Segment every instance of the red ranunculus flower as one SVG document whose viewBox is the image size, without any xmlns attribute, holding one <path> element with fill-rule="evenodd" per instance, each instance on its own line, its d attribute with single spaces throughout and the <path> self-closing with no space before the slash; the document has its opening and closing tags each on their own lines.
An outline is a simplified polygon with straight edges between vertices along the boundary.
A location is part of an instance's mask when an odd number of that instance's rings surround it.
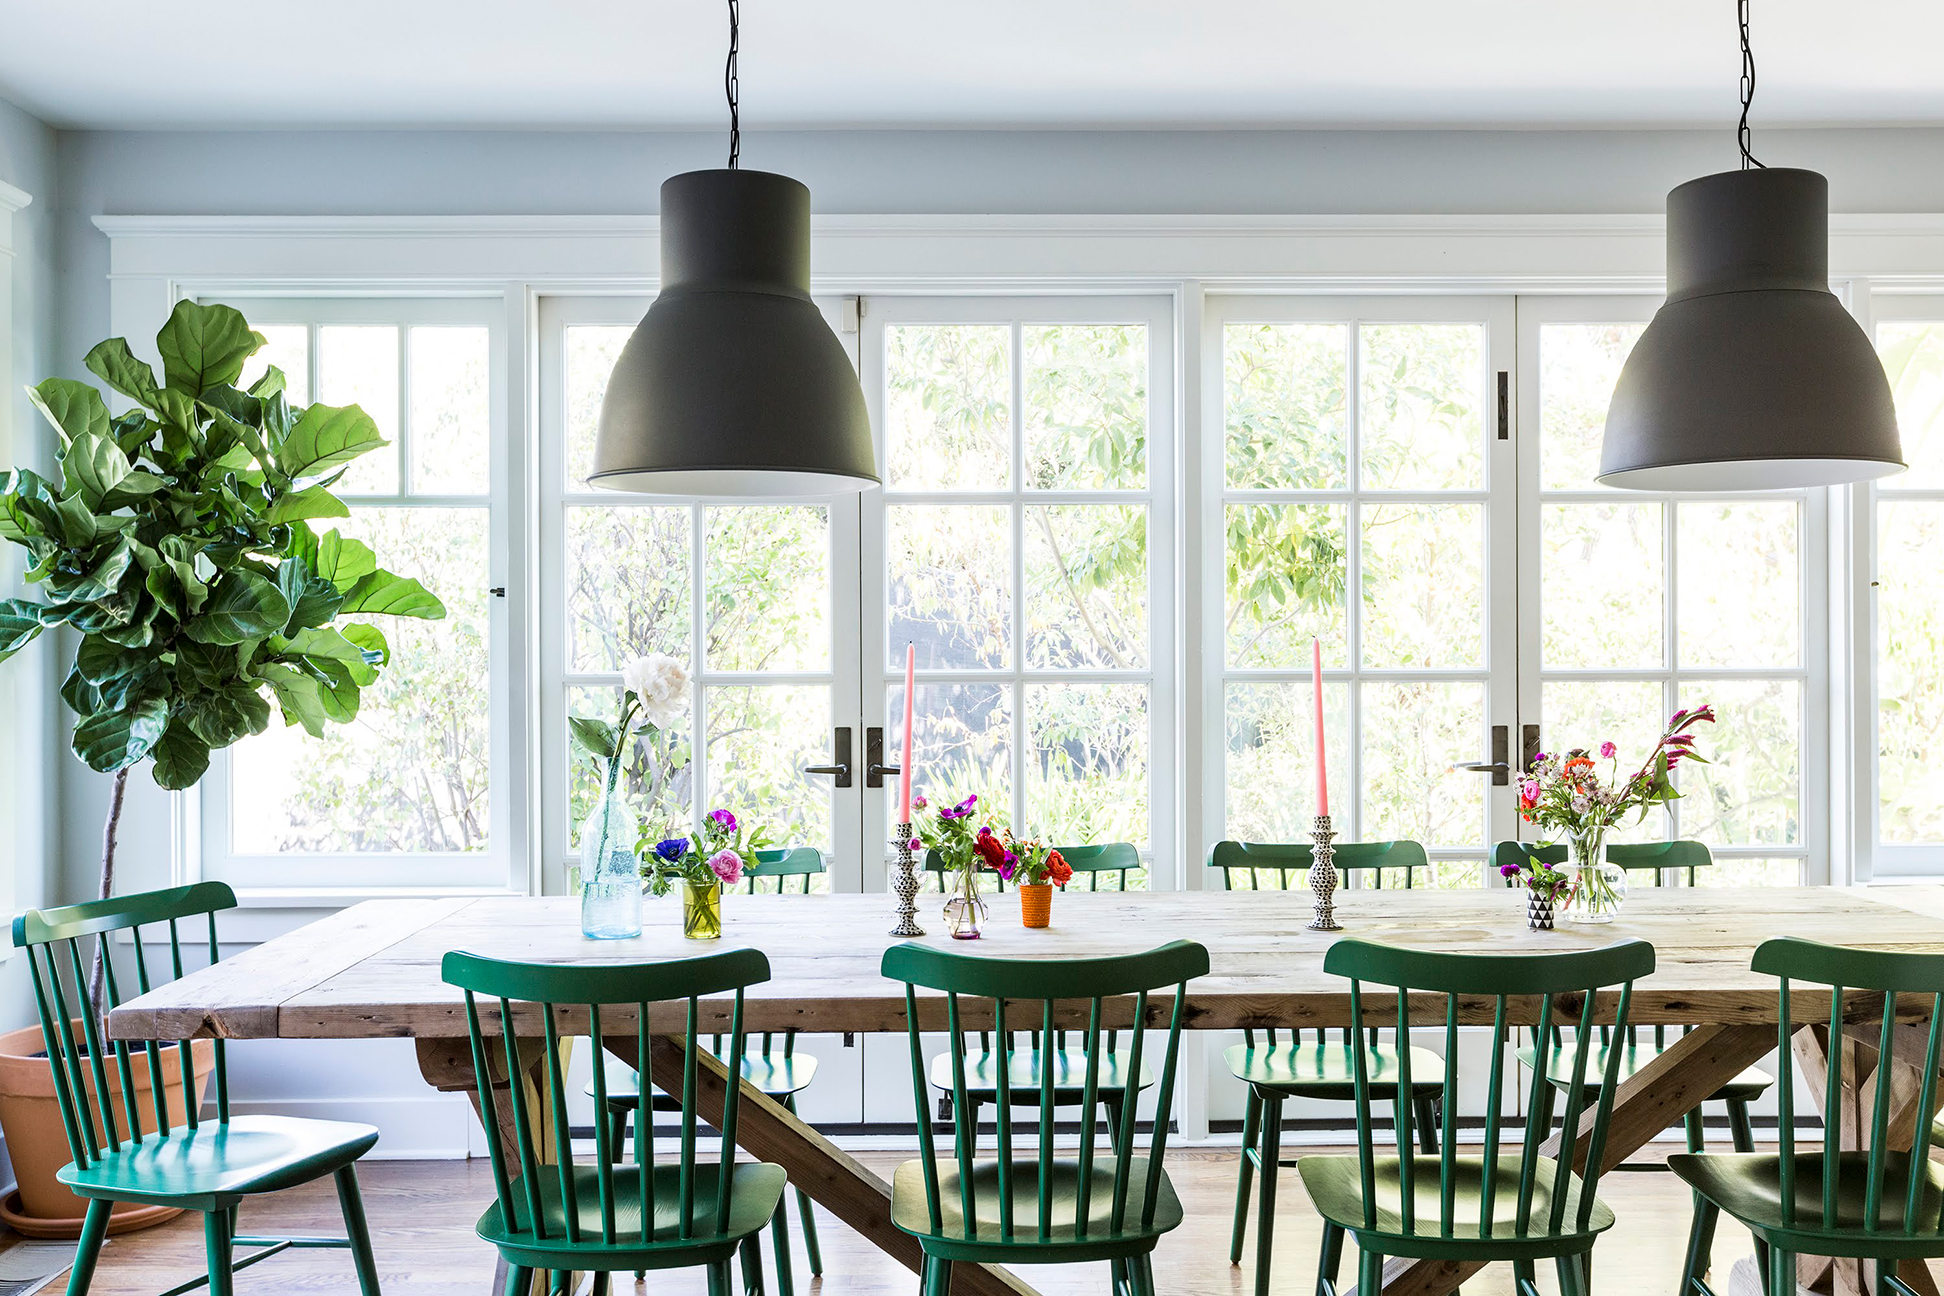
<svg viewBox="0 0 1944 1296">
<path fill-rule="evenodd" d="M 1056 849 L 1050 853 L 1046 862 L 1047 880 L 1056 885 L 1064 886 L 1073 877 L 1073 870 Z"/>
<path fill-rule="evenodd" d="M 1005 861 L 1006 851 L 1000 839 L 987 828 L 982 828 L 974 842 L 975 850 L 986 866 L 997 871 Z"/>
</svg>

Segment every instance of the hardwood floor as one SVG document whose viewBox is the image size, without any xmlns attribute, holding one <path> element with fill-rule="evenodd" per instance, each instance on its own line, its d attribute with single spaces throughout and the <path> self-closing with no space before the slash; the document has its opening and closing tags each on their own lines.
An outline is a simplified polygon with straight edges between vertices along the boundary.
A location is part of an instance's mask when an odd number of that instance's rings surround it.
<svg viewBox="0 0 1944 1296">
<path fill-rule="evenodd" d="M 369 1162 L 359 1170 L 385 1290 L 395 1296 L 485 1296 L 494 1270 L 493 1251 L 473 1236 L 472 1224 L 492 1193 L 489 1167 L 479 1162 Z M 1234 1149 L 1170 1151 L 1169 1169 L 1189 1212 L 1188 1222 L 1159 1246 L 1155 1265 L 1159 1289 L 1170 1296 L 1238 1296 L 1249 1291 L 1254 1237 L 1242 1268 L 1230 1267 L 1227 1256 L 1236 1164 Z M 1689 1195 L 1665 1173 L 1620 1172 L 1605 1178 L 1600 1195 L 1614 1207 L 1620 1221 L 1595 1252 L 1595 1290 L 1630 1293 L 1673 1293 L 1689 1221 Z M 153 1296 L 202 1270 L 200 1218 L 186 1215 L 162 1227 L 114 1239 L 105 1248 L 92 1289 L 96 1296 Z M 820 1284 L 810 1282 L 797 1231 L 797 1291 L 815 1296 L 912 1296 L 917 1281 L 829 1216 L 820 1214 L 820 1234 L 827 1272 Z M 348 1257 L 338 1250 L 287 1251 L 237 1275 L 236 1296 L 357 1292 Z M 1314 1286 L 1319 1225 L 1291 1171 L 1286 1171 L 1278 1219 L 1274 1291 L 1279 1296 L 1311 1296 Z M 245 1233 L 337 1233 L 341 1227 L 329 1179 L 246 1206 L 240 1224 Z M 1027 1270 L 1024 1276 L 1047 1296 L 1108 1291 L 1105 1265 Z M 701 1296 L 705 1282 L 698 1272 L 654 1275 L 645 1289 L 627 1279 L 614 1286 L 617 1296 L 644 1290 L 659 1296 Z M 1751 1250 L 1747 1234 L 1724 1220 L 1716 1245 L 1717 1288 L 1726 1292 L 1728 1266 Z M 1467 1284 L 1467 1291 L 1511 1291 L 1510 1270 L 1488 1270 Z M 858 1158 L 887 1176 L 901 1154 L 861 1153 Z M 1354 1280 L 1354 1247 L 1346 1257 L 1345 1279 Z M 1541 1286 L 1551 1292 L 1552 1275 L 1542 1269 Z"/>
</svg>

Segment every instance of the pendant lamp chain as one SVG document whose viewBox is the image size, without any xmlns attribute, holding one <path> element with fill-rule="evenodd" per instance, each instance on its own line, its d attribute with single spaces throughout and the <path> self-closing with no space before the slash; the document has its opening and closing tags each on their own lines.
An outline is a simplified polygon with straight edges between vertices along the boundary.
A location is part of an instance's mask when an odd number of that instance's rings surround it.
<svg viewBox="0 0 1944 1296">
<path fill-rule="evenodd" d="M 731 169 L 738 169 L 740 149 L 738 58 L 739 48 L 739 0 L 727 0 L 730 25 L 730 40 L 724 75 L 724 82 L 730 121 L 730 145 L 727 166 Z M 1746 49 L 1746 39 L 1744 34 L 1744 51 Z M 1746 14 L 1746 0 L 1743 7 Z M 1744 15 L 1744 33 L 1746 19 Z"/>
<path fill-rule="evenodd" d="M 1754 157 L 1751 151 L 1751 132 L 1749 114 L 1756 83 L 1756 69 L 1750 41 L 1750 0 L 1738 0 L 1738 23 L 1742 64 L 1739 91 L 1741 109 L 1737 134 L 1742 170 L 1753 168 L 1766 169 L 1764 164 Z M 736 0 L 731 0 L 732 9 Z"/>
</svg>

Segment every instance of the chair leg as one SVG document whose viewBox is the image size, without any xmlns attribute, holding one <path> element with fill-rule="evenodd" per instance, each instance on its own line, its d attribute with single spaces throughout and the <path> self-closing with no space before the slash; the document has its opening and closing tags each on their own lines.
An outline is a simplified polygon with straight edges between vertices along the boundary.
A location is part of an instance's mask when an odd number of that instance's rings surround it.
<svg viewBox="0 0 1944 1296">
<path fill-rule="evenodd" d="M 725 1258 L 707 1266 L 707 1284 L 708 1296 L 732 1296 L 732 1283 L 729 1259 Z"/>
<path fill-rule="evenodd" d="M 801 1189 L 797 1189 L 796 1194 L 800 1218 L 812 1276 L 822 1276 L 823 1269 L 811 1198 Z M 797 1113 L 795 1095 L 789 1095 L 784 1098 L 782 1106 L 793 1115 Z"/>
<path fill-rule="evenodd" d="M 1530 1290 L 1536 1293 L 1536 1266 L 1534 1260 L 1514 1260 L 1515 1290 L 1522 1293 Z"/>
<path fill-rule="evenodd" d="M 361 1296 L 380 1296 L 380 1285 L 354 1165 L 346 1165 L 335 1172 L 334 1178 Z"/>
<path fill-rule="evenodd" d="M 594 1273 L 589 1296 L 608 1296 L 610 1275 L 604 1271 Z"/>
<path fill-rule="evenodd" d="M 1158 1296 L 1152 1269 L 1151 1254 L 1145 1252 L 1129 1259 L 1129 1267 L 1133 1278 L 1134 1296 Z"/>
<path fill-rule="evenodd" d="M 1427 1155 L 1434 1155 L 1438 1153 L 1437 1132 L 1437 1119 L 1435 1101 L 1429 1097 L 1423 1097 L 1413 1100 L 1414 1114 L 1418 1127 L 1418 1137 L 1420 1150 Z"/>
<path fill-rule="evenodd" d="M 1240 1265 L 1245 1238 L 1247 1218 L 1252 1186 L 1252 1154 L 1255 1150 L 1259 1133 L 1262 1101 L 1251 1085 L 1246 1091 L 1244 1125 L 1242 1135 L 1231 1246 L 1231 1265 Z"/>
<path fill-rule="evenodd" d="M 1699 1296 L 1700 1288 L 1695 1284 L 1705 1278 L 1710 1269 L 1712 1248 L 1719 1211 L 1714 1204 L 1695 1193 L 1694 1210 L 1679 1296 Z M 1766 1292 L 1768 1282 L 1768 1274 L 1764 1255 L 1760 1282 Z"/>
<path fill-rule="evenodd" d="M 1586 1296 L 1585 1272 L 1584 1263 L 1590 1256 L 1557 1256 L 1556 1269 L 1561 1296 Z"/>
<path fill-rule="evenodd" d="M 1282 1114 L 1282 1098 L 1264 1098 L 1261 1119 L 1259 1168 L 1261 1179 L 1258 1210 L 1257 1260 L 1254 1287 L 1255 1296 L 1269 1296 L 1274 1219 Z"/>
<path fill-rule="evenodd" d="M 626 1152 L 626 1140 L 629 1114 L 626 1109 L 610 1106 L 606 1116 L 608 1127 L 608 1145 L 611 1159 L 616 1163 L 623 1163 L 629 1159 Z"/>
<path fill-rule="evenodd" d="M 89 1202 L 66 1289 L 68 1296 L 85 1296 L 89 1288 L 100 1251 L 106 1236 L 106 1230 L 113 1203 L 103 1199 L 94 1199 Z"/>
<path fill-rule="evenodd" d="M 1768 1266 L 1769 1290 L 1776 1293 L 1788 1293 L 1792 1296 L 1795 1289 L 1795 1259 L 1793 1254 L 1778 1247 L 1771 1247 Z"/>
<path fill-rule="evenodd" d="M 787 1214 L 786 1199 L 780 1196 L 771 1224 L 771 1230 L 778 1296 L 794 1296 L 793 1268 Z"/>
<path fill-rule="evenodd" d="M 210 1296 L 233 1296 L 232 1257 L 232 1236 L 229 1230 L 229 1215 L 227 1209 L 206 1212 L 204 1218 L 205 1245 L 208 1269 L 208 1287 Z"/>
<path fill-rule="evenodd" d="M 1338 1225 L 1325 1221 L 1322 1234 L 1316 1292 L 1318 1296 L 1334 1296 L 1339 1278 L 1344 1237 L 1344 1230 Z"/>
<path fill-rule="evenodd" d="M 1133 1296 L 1133 1282 L 1126 1257 L 1111 1257 L 1109 1261 L 1110 1269 L 1110 1290 L 1113 1296 Z"/>
<path fill-rule="evenodd" d="M 1383 1256 L 1363 1246 L 1360 1251 L 1358 1292 L 1363 1293 L 1376 1293 L 1382 1291 L 1383 1281 Z"/>
<path fill-rule="evenodd" d="M 760 1251 L 760 1233 L 752 1233 L 744 1238 L 739 1247 L 739 1254 L 744 1296 L 764 1296 L 764 1283 Z"/>
<path fill-rule="evenodd" d="M 1733 1100 L 1726 1103 L 1730 1123 L 1732 1143 L 1736 1151 L 1745 1153 L 1754 1151 L 1754 1140 L 1747 1102 L 1743 1100 Z M 1768 1245 L 1758 1238 L 1754 1243 L 1758 1272 L 1762 1281 L 1764 1294 L 1769 1293 Z"/>
<path fill-rule="evenodd" d="M 1122 1124 L 1125 1106 L 1125 1095 L 1116 1094 L 1111 1096 L 1102 1095 L 1100 1100 L 1107 1113 L 1108 1119 L 1109 1144 L 1117 1157 L 1123 1153 L 1120 1145 Z"/>
<path fill-rule="evenodd" d="M 509 1266 L 503 1291 L 503 1296 L 529 1296 L 533 1279 L 533 1271 L 530 1267 L 520 1266 Z"/>
<path fill-rule="evenodd" d="M 952 1277 L 952 1261 L 938 1257 L 931 1262 L 930 1275 L 925 1296 L 949 1296 Z"/>
</svg>

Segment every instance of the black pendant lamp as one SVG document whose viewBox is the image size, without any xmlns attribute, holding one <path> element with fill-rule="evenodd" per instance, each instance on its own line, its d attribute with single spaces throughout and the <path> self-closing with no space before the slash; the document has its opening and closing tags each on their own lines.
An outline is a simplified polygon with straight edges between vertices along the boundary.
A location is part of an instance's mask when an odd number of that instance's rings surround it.
<svg viewBox="0 0 1944 1296">
<path fill-rule="evenodd" d="M 660 292 L 615 363 L 601 408 L 590 484 L 608 489 L 662 495 L 789 498 L 857 491 L 878 482 L 870 425 L 856 371 L 810 296 L 810 195 L 804 184 L 785 176 L 739 168 L 738 74 L 739 20 L 737 0 L 730 0 L 730 49 L 724 77 L 732 124 L 728 167 L 672 176 L 661 185 Z"/>
<path fill-rule="evenodd" d="M 1891 389 L 1870 339 L 1828 288 L 1828 186 L 1824 175 L 1808 170 L 1763 167 L 1751 154 L 1748 115 L 1754 87 L 1754 65 L 1749 43 L 1748 0 L 1739 0 L 1742 51 L 1740 169 L 1695 179 L 1672 190 L 1667 197 L 1667 298 L 1624 364 L 1607 415 L 1598 481 L 1608 486 L 1644 490 L 1743 491 L 1844 484 L 1885 476 L 1904 469 Z"/>
</svg>

